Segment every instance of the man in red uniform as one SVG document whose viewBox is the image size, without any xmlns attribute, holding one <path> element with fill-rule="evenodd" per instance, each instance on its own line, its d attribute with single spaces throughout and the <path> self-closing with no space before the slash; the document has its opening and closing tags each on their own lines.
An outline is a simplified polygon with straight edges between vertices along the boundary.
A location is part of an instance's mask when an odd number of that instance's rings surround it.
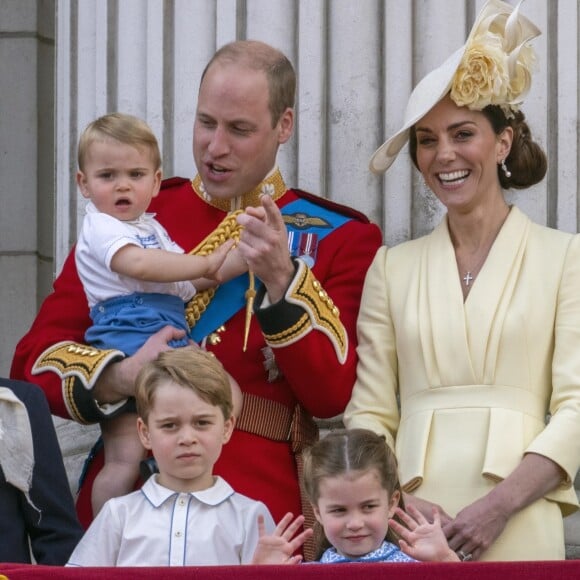
<svg viewBox="0 0 580 580">
<path fill-rule="evenodd" d="M 301 513 L 298 468 L 300 447 L 316 436 L 310 417 L 331 417 L 341 413 L 349 399 L 356 375 L 356 321 L 365 273 L 382 241 L 380 230 L 360 213 L 295 189 L 288 189 L 276 164 L 277 149 L 291 137 L 294 121 L 295 71 L 286 57 L 274 48 L 257 41 L 240 41 L 221 47 L 202 74 L 194 128 L 194 157 L 198 172 L 193 180 L 179 178 L 167 179 L 150 209 L 182 248 L 200 253 L 210 251 L 214 242 L 239 234 L 239 249 L 252 272 L 194 298 L 187 309 L 194 339 L 214 353 L 241 386 L 245 401 L 235 432 L 215 468 L 238 492 L 265 502 L 277 522 L 286 512 Z M 71 253 L 28 334 L 17 344 L 11 375 L 41 384 L 54 414 L 85 423 L 96 422 L 122 410 L 133 393 L 134 378 L 144 361 L 154 358 L 180 331 L 167 327 L 155 335 L 131 358 L 118 351 L 99 351 L 84 345 L 84 333 L 90 323 L 88 308 Z M 91 462 L 76 505 L 84 525 L 91 521 L 90 487 L 103 461 L 99 454 Z M 247 289 L 255 276 L 256 286 L 253 321 L 249 318 Z M 238 208 L 247 210 L 233 218 L 226 217 Z"/>
</svg>

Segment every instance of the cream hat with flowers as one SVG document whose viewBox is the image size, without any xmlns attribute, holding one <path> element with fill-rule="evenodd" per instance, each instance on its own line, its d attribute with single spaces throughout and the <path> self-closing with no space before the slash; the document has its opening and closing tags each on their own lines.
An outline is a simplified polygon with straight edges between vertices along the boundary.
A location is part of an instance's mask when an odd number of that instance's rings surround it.
<svg viewBox="0 0 580 580">
<path fill-rule="evenodd" d="M 500 105 L 508 117 L 521 104 L 531 85 L 531 72 L 535 59 L 534 52 L 528 41 L 540 35 L 541 31 L 518 11 L 523 0 L 514 7 L 500 0 L 488 0 L 480 12 L 464 45 L 450 56 L 443 64 L 425 76 L 416 86 L 409 99 L 402 128 L 377 149 L 370 159 L 370 170 L 377 174 L 385 172 L 391 165 L 409 137 L 409 129 L 424 116 L 443 98 L 449 93 L 452 100 L 459 106 L 465 106 L 472 110 L 481 110 L 490 105 Z"/>
</svg>

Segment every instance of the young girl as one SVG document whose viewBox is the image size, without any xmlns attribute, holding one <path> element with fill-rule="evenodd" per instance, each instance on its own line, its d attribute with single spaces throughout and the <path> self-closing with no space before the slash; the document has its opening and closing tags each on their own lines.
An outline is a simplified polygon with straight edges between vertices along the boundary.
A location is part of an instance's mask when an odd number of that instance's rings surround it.
<svg viewBox="0 0 580 580">
<path fill-rule="evenodd" d="M 335 430 L 306 451 L 303 476 L 305 489 L 322 532 L 318 534 L 319 546 L 317 559 L 322 563 L 365 562 L 411 562 L 416 560 L 445 561 L 459 561 L 458 557 L 449 547 L 442 531 L 438 512 L 434 510 L 432 523 L 428 522 L 416 509 L 410 508 L 408 514 L 403 508 L 395 456 L 382 437 L 366 429 Z M 398 517 L 402 523 L 395 521 L 394 516 Z"/>
</svg>

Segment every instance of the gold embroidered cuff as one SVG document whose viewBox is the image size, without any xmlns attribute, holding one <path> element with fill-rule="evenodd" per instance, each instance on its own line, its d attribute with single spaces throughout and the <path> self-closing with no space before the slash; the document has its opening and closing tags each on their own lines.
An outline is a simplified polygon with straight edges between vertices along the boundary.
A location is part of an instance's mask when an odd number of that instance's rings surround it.
<svg viewBox="0 0 580 580">
<path fill-rule="evenodd" d="M 338 359 L 341 364 L 345 361 L 348 348 L 348 336 L 339 316 L 339 310 L 307 265 L 302 260 L 296 260 L 297 272 L 286 293 L 285 298 L 286 303 L 300 307 L 302 314 L 291 326 L 281 331 L 269 334 L 264 332 L 265 339 L 272 347 L 279 347 L 294 343 L 313 329 L 323 332 L 330 340 L 333 345 Z"/>
<path fill-rule="evenodd" d="M 124 354 L 118 350 L 99 350 L 89 346 L 78 343 L 66 341 L 55 344 L 44 351 L 37 359 L 32 369 L 32 374 L 34 375 L 49 371 L 56 373 L 64 383 L 66 379 L 73 376 L 78 378 L 87 390 L 92 389 L 104 368 L 112 361 L 124 358 Z"/>
</svg>

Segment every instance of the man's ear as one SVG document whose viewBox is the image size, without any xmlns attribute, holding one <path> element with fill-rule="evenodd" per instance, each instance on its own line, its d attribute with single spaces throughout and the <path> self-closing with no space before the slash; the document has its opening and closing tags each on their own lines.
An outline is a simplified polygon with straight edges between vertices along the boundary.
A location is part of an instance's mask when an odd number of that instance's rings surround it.
<svg viewBox="0 0 580 580">
<path fill-rule="evenodd" d="M 286 143 L 292 135 L 294 124 L 294 111 L 292 108 L 288 107 L 282 114 L 278 122 L 279 127 L 278 142 L 280 144 Z"/>
</svg>

